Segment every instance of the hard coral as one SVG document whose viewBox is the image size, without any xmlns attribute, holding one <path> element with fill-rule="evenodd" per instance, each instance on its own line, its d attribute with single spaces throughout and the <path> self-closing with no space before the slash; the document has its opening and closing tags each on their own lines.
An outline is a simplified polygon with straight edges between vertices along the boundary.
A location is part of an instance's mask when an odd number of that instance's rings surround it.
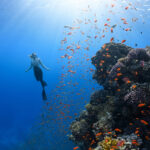
<svg viewBox="0 0 150 150">
<path fill-rule="evenodd" d="M 110 149 L 110 145 L 114 142 L 110 142 L 109 146 L 105 142 L 105 138 L 109 130 L 115 133 L 116 137 L 109 137 L 109 141 L 115 140 L 121 141 L 117 137 L 120 136 L 125 142 L 125 148 L 129 149 L 134 148 L 132 149 L 150 148 L 150 138 L 149 136 L 150 130 L 149 126 L 150 122 L 149 116 L 150 112 L 149 110 L 150 106 L 150 55 L 150 48 L 148 47 L 144 49 L 133 49 L 123 44 L 111 43 L 107 43 L 100 49 L 92 59 L 92 62 L 96 68 L 93 78 L 96 79 L 99 84 L 103 86 L 103 89 L 95 92 L 91 95 L 90 103 L 86 105 L 85 109 L 77 119 L 72 123 L 70 127 L 72 134 L 71 136 L 74 142 L 79 145 L 82 150 L 87 150 L 88 147 L 97 148 L 94 150 L 99 150 Z M 91 145 L 92 140 L 95 140 L 95 143 Z M 136 138 L 132 133 L 137 134 Z M 97 143 L 103 143 L 101 146 Z M 118 132 L 115 132 L 116 128 Z M 106 144 L 106 147 L 102 146 Z"/>
</svg>

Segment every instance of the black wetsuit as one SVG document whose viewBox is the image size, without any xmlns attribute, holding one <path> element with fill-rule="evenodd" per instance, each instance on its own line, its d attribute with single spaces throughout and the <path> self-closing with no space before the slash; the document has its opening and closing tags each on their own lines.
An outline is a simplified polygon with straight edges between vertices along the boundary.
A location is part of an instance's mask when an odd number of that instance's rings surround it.
<svg viewBox="0 0 150 150">
<path fill-rule="evenodd" d="M 33 67 L 35 77 L 37 81 L 40 81 L 43 88 L 42 94 L 43 100 L 47 100 L 47 97 L 45 91 L 45 86 L 47 85 L 45 81 L 43 81 L 43 73 L 40 67 L 36 66 Z"/>
</svg>

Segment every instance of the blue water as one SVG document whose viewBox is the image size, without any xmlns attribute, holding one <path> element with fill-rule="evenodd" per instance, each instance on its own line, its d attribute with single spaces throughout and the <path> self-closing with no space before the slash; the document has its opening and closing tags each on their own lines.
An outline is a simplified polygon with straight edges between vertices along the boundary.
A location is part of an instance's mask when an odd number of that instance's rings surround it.
<svg viewBox="0 0 150 150">
<path fill-rule="evenodd" d="M 101 88 L 96 82 L 92 80 L 92 76 L 93 72 L 89 72 L 90 68 L 94 68 L 90 61 L 85 61 L 87 54 L 89 59 L 94 56 L 96 52 L 104 43 L 109 42 L 112 36 L 115 38 L 116 42 L 120 42 L 125 39 L 127 40 L 125 44 L 134 47 L 136 42 L 140 48 L 150 45 L 149 41 L 150 35 L 149 24 L 150 26 L 149 18 L 150 5 L 149 1 L 133 1 L 132 9 L 134 5 L 138 10 L 131 9 L 129 10 L 124 10 L 124 7 L 129 5 L 129 1 L 122 1 L 118 0 L 114 1 L 109 0 L 105 2 L 96 0 L 91 1 L 80 0 L 54 0 L 0 0 L 0 6 L 0 83 L 0 117 L 1 121 L 0 126 L 0 150 L 10 150 L 20 145 L 33 138 L 37 140 L 32 134 L 37 134 L 37 137 L 41 137 L 38 142 L 31 144 L 34 150 L 38 143 L 42 144 L 40 149 L 63 150 L 70 150 L 76 145 L 70 141 L 67 136 L 69 132 L 68 126 L 75 118 L 74 114 L 77 113 L 77 117 L 84 108 L 84 105 L 89 102 L 91 94 L 97 89 Z M 40 84 L 35 79 L 33 75 L 33 70 L 26 73 L 25 70 L 30 66 L 30 60 L 28 55 L 32 53 L 35 51 L 45 65 L 50 68 L 50 72 L 43 69 L 44 74 L 44 78 L 48 84 L 46 91 L 48 98 L 48 106 L 42 99 L 41 95 L 42 89 Z M 86 38 L 80 34 L 81 30 L 91 37 L 89 44 L 90 51 L 78 50 L 71 60 L 71 65 L 73 65 L 76 73 L 71 76 L 68 72 L 68 60 L 63 59 L 60 57 L 68 52 L 60 49 L 70 45 L 74 42 L 86 47 L 87 45 L 84 41 Z M 77 18 L 82 20 L 89 19 L 93 20 L 96 18 L 98 21 L 99 34 L 94 29 L 94 24 L 89 26 L 84 24 L 75 25 L 76 26 L 80 26 L 80 29 L 73 31 L 75 35 L 68 38 L 67 44 L 61 45 L 61 40 L 68 36 L 64 32 L 69 33 L 68 29 L 64 28 L 65 25 L 74 26 L 74 20 L 78 19 Z M 97 34 L 103 35 L 102 30 L 107 18 L 111 18 L 111 25 L 117 24 L 113 34 L 106 32 L 104 39 L 99 40 L 92 38 Z M 39 123 L 42 120 L 43 114 L 48 115 L 47 110 L 52 105 L 53 111 L 49 113 L 49 128 Z M 66 114 L 73 117 L 62 120 L 58 117 L 62 116 L 61 110 Z M 129 25 L 123 25 L 120 19 L 121 17 L 125 17 L 129 23 Z M 69 74 L 65 77 L 64 82 L 60 83 L 62 74 L 67 72 Z M 75 86 L 69 84 L 61 88 L 56 87 L 70 82 L 76 84 Z M 60 103 L 68 104 L 67 108 L 62 108 L 54 109 L 60 106 L 61 107 Z M 111 5 L 111 3 L 115 3 L 115 8 L 105 8 L 106 5 Z M 131 27 L 132 32 L 126 32 L 121 29 Z M 87 13 L 81 10 L 88 8 L 89 4 L 91 11 Z M 135 23 L 131 21 L 132 18 L 139 18 Z M 112 9 L 115 14 L 108 13 Z M 26 150 L 30 149 L 26 143 Z M 65 129 L 61 128 L 65 125 Z"/>
</svg>

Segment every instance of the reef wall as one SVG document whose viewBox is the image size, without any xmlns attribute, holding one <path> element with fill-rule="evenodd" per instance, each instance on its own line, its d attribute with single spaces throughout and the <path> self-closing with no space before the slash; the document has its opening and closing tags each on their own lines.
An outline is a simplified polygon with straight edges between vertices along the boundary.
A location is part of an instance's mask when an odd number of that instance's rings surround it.
<svg viewBox="0 0 150 150">
<path fill-rule="evenodd" d="M 105 89 L 97 91 L 91 95 L 90 103 L 85 106 L 86 110 L 83 110 L 78 118 L 75 119 L 70 126 L 71 133 L 73 133 L 68 137 L 73 141 L 83 150 L 101 150 L 120 149 L 140 149 L 149 150 L 150 148 L 150 85 L 150 47 L 134 49 L 123 44 L 117 43 L 106 43 L 96 54 L 96 56 L 92 57 L 92 63 L 96 68 L 93 78 L 101 85 L 105 88 Z"/>
</svg>

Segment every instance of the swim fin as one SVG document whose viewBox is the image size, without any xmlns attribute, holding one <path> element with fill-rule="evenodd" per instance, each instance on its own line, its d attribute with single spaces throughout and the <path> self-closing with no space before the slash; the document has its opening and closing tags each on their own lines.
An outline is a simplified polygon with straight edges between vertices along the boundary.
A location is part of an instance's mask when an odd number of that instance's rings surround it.
<svg viewBox="0 0 150 150">
<path fill-rule="evenodd" d="M 45 89 L 43 89 L 42 94 L 42 96 L 43 100 L 47 100 L 47 98 L 46 94 Z"/>
</svg>

